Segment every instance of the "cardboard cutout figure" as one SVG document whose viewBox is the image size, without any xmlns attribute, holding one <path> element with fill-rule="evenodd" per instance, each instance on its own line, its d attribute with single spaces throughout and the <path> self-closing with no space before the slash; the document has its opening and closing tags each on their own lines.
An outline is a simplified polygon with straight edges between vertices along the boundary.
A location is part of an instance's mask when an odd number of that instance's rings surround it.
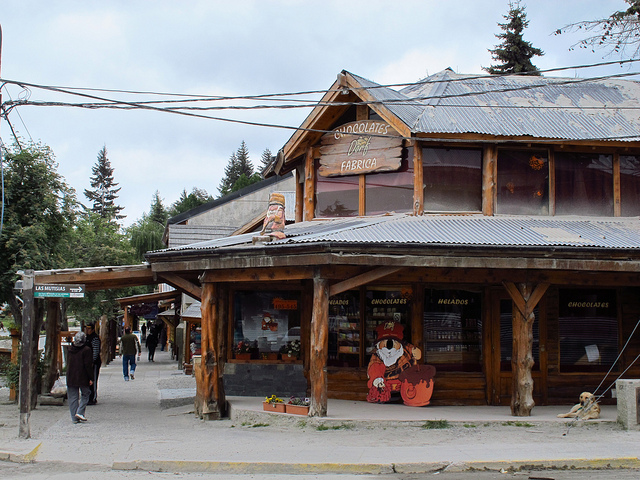
<svg viewBox="0 0 640 480">
<path fill-rule="evenodd" d="M 429 404 L 433 388 L 433 379 L 436 370 L 433 366 L 416 364 L 422 355 L 420 349 L 408 343 L 403 342 L 403 326 L 390 320 L 381 324 L 377 328 L 377 341 L 367 369 L 369 393 L 366 400 L 371 403 L 384 403 L 390 401 L 392 393 L 399 393 L 404 403 L 411 406 L 424 406 Z"/>
</svg>

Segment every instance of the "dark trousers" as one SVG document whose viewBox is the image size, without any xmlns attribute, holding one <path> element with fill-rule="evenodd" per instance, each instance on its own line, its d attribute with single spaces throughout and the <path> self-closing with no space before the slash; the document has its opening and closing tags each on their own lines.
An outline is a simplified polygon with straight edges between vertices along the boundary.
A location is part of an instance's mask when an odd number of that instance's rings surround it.
<svg viewBox="0 0 640 480">
<path fill-rule="evenodd" d="M 93 367 L 94 374 L 93 379 L 93 383 L 90 387 L 89 404 L 93 404 L 97 402 L 97 390 L 98 380 L 101 364 L 94 364 Z"/>
<path fill-rule="evenodd" d="M 154 356 L 156 348 L 156 346 L 151 347 L 150 345 L 148 348 L 148 361 L 154 361 Z"/>
</svg>

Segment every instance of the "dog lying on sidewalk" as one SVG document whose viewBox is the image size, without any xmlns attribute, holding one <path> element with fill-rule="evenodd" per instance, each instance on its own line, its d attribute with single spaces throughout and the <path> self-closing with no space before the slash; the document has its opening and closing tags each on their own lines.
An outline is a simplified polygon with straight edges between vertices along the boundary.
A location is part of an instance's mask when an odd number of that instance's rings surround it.
<svg viewBox="0 0 640 480">
<path fill-rule="evenodd" d="M 582 392 L 579 397 L 579 403 L 573 406 L 569 412 L 565 414 L 557 414 L 558 418 L 576 418 L 583 420 L 596 419 L 600 417 L 600 412 L 601 410 L 599 405 L 596 401 L 595 396 L 589 392 Z"/>
</svg>

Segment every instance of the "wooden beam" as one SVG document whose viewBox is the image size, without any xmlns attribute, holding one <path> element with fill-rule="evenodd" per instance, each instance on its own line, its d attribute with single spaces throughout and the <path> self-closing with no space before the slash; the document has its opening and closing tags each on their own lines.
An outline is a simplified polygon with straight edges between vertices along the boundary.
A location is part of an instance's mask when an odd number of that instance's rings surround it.
<svg viewBox="0 0 640 480">
<path fill-rule="evenodd" d="M 333 296 L 343 292 L 372 282 L 397 272 L 403 268 L 399 267 L 382 267 L 377 269 L 369 271 L 346 280 L 337 283 L 331 286 L 329 290 L 329 295 Z"/>
<path fill-rule="evenodd" d="M 308 147 L 305 160 L 304 201 L 304 208 L 303 217 L 304 221 L 309 221 L 313 219 L 315 215 L 315 175 L 314 148 Z"/>
<path fill-rule="evenodd" d="M 527 317 L 533 312 L 535 308 L 546 292 L 550 285 L 546 283 L 541 283 L 536 285 L 533 292 L 529 298 L 526 302 L 526 306 L 524 316 Z"/>
<path fill-rule="evenodd" d="M 359 185 L 358 192 L 358 215 L 362 216 L 366 216 L 366 177 L 363 173 L 358 176 Z"/>
<path fill-rule="evenodd" d="M 202 283 L 211 282 L 253 282 L 276 281 L 283 281 L 307 279 L 313 278 L 314 274 L 313 267 L 285 267 L 283 268 L 264 268 L 228 270 L 210 270 L 205 272 L 201 277 Z"/>
<path fill-rule="evenodd" d="M 553 149 L 549 149 L 548 157 L 549 161 L 548 165 L 549 173 L 549 215 L 554 217 L 556 209 L 556 184 L 555 161 L 555 153 Z"/>
<path fill-rule="evenodd" d="M 328 280 L 317 275 L 313 281 L 313 307 L 310 336 L 310 366 L 309 371 L 311 387 L 311 398 L 309 416 L 316 416 L 325 417 L 327 413 L 328 389 L 327 363 L 328 357 L 328 337 L 329 329 L 328 325 L 329 295 Z"/>
<path fill-rule="evenodd" d="M 495 211 L 497 176 L 497 148 L 494 144 L 485 146 L 483 151 L 482 172 L 482 211 L 485 216 L 493 216 Z"/>
<path fill-rule="evenodd" d="M 424 188 L 423 167 L 422 144 L 416 141 L 413 141 L 413 158 L 414 180 L 414 198 L 413 211 L 414 215 L 422 215 L 424 212 Z"/>
<path fill-rule="evenodd" d="M 132 305 L 144 303 L 149 302 L 165 300 L 170 300 L 180 296 L 180 292 L 176 290 L 171 291 L 154 293 L 146 294 L 142 294 L 129 297 L 124 297 L 117 299 L 121 306 L 128 305 Z"/>
<path fill-rule="evenodd" d="M 617 151 L 613 156 L 613 187 L 614 209 L 614 217 L 621 217 L 621 189 L 620 166 L 620 156 Z"/>
<path fill-rule="evenodd" d="M 533 399 L 533 385 L 532 368 L 534 363 L 532 351 L 533 347 L 533 324 L 536 316 L 532 312 L 526 317 L 519 308 L 515 308 L 512 314 L 513 339 L 512 358 L 511 362 L 512 368 L 512 389 L 511 410 L 512 416 L 530 416 L 535 403 Z M 518 296 L 526 303 L 531 297 L 532 285 L 521 282 L 518 286 Z"/>
<path fill-rule="evenodd" d="M 220 419 L 226 415 L 226 402 L 222 380 L 222 375 L 220 357 L 222 341 L 219 337 L 220 331 L 220 290 L 216 283 L 205 283 L 203 287 L 201 310 L 202 317 L 201 326 L 201 353 L 200 366 L 195 369 L 197 382 L 195 406 L 199 417 L 207 420 Z"/>
<path fill-rule="evenodd" d="M 200 301 L 202 297 L 202 288 L 186 279 L 176 274 L 168 273 L 168 272 L 160 275 L 163 280 L 170 285 L 179 290 L 181 290 Z"/>
<path fill-rule="evenodd" d="M 304 176 L 302 168 L 296 168 L 295 173 L 295 203 L 295 223 L 303 222 L 304 200 Z"/>
</svg>

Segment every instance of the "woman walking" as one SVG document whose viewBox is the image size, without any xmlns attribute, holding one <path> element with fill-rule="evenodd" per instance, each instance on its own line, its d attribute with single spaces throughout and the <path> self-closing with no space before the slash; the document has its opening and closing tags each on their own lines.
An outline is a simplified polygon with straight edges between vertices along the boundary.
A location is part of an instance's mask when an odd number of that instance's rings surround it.
<svg viewBox="0 0 640 480">
<path fill-rule="evenodd" d="M 79 332 L 74 336 L 73 343 L 69 348 L 69 355 L 67 369 L 67 392 L 72 423 L 86 422 L 85 411 L 87 405 L 89 401 L 90 391 L 90 387 L 93 383 L 93 360 L 92 351 L 86 342 L 86 334 L 83 332 Z"/>
</svg>

